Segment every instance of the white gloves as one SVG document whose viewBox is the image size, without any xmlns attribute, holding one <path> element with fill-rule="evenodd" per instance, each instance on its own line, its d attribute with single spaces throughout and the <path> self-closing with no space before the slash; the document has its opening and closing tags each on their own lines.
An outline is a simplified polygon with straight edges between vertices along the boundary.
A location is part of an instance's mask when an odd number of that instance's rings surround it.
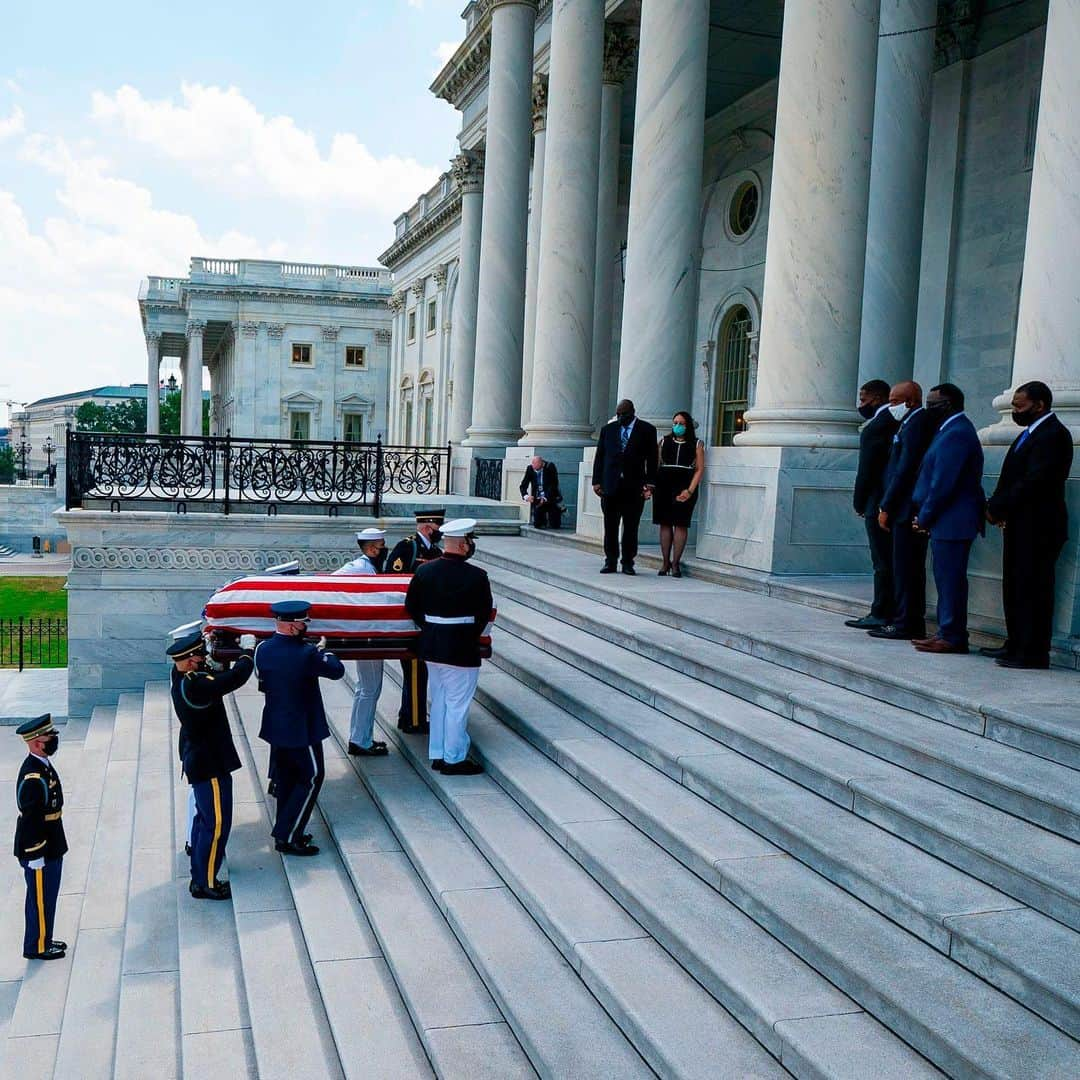
<svg viewBox="0 0 1080 1080">
<path fill-rule="evenodd" d="M 256 638 L 254 634 L 247 633 L 240 636 L 239 643 L 241 649 L 247 651 L 251 651 L 255 649 L 256 643 Z"/>
<path fill-rule="evenodd" d="M 39 858 L 28 862 L 28 867 L 33 870 L 43 869 L 45 864 L 44 858 Z"/>
<path fill-rule="evenodd" d="M 321 652 L 327 648 L 327 638 L 323 635 L 316 644 L 316 648 Z"/>
</svg>

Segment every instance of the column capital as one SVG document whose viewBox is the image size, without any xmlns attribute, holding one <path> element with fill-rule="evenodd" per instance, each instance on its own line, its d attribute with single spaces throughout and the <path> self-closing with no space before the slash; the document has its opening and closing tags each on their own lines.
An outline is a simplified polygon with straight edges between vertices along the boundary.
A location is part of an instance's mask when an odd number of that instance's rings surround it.
<svg viewBox="0 0 1080 1080">
<path fill-rule="evenodd" d="M 390 344 L 392 337 L 392 333 L 389 329 L 375 329 L 374 336 L 375 342 L 380 345 L 386 345 Z"/>
<path fill-rule="evenodd" d="M 268 323 L 267 328 L 268 336 L 272 339 L 277 340 L 281 340 L 283 337 L 286 325 L 278 323 Z"/>
<path fill-rule="evenodd" d="M 206 326 L 206 321 L 197 319 L 189 319 L 186 324 L 185 332 L 188 339 L 194 336 L 200 337 L 204 334 Z"/>
<path fill-rule="evenodd" d="M 146 331 L 144 335 L 147 346 L 150 347 L 157 348 L 160 342 L 161 334 L 157 331 Z"/>
<path fill-rule="evenodd" d="M 333 342 L 337 340 L 340 332 L 340 326 L 336 325 L 325 325 L 321 327 L 321 335 L 323 340 L 327 342 Z"/>
<path fill-rule="evenodd" d="M 433 272 L 432 276 L 436 286 L 439 289 L 443 289 L 446 285 L 448 279 L 449 269 L 449 263 L 444 263 L 437 266 Z"/>
<path fill-rule="evenodd" d="M 248 320 L 240 323 L 240 331 L 244 337 L 252 338 L 257 336 L 260 326 L 260 322 Z"/>
<path fill-rule="evenodd" d="M 412 292 L 418 299 L 422 299 L 424 295 L 426 285 L 427 275 L 420 275 L 412 281 L 408 287 L 408 291 Z"/>
<path fill-rule="evenodd" d="M 483 185 L 484 159 L 484 151 L 479 149 L 463 150 L 451 160 L 451 171 L 454 181 L 462 194 L 481 192 Z"/>
<path fill-rule="evenodd" d="M 544 130 L 546 126 L 548 95 L 548 78 L 543 75 L 536 75 L 533 81 L 532 88 L 532 128 L 534 135 Z"/>
<path fill-rule="evenodd" d="M 631 72 L 633 68 L 637 42 L 625 25 L 612 23 L 605 26 L 603 67 L 603 82 L 607 84 L 622 84 Z"/>
</svg>

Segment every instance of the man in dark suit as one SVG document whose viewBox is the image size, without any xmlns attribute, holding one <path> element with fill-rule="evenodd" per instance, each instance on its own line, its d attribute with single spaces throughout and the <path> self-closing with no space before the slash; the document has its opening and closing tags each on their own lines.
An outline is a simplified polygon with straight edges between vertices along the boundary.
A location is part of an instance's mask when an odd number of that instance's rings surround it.
<svg viewBox="0 0 1080 1080">
<path fill-rule="evenodd" d="M 997 486 L 987 505 L 987 520 L 1003 529 L 1003 594 L 1007 639 L 1002 648 L 981 650 L 1006 668 L 1045 668 L 1049 666 L 1055 583 L 1055 564 L 1067 537 L 1065 486 L 1074 456 L 1071 432 L 1052 411 L 1052 391 L 1042 382 L 1032 381 L 1017 388 L 1012 399 L 1013 420 L 1024 429 L 1011 446 L 1005 458 Z"/>
<path fill-rule="evenodd" d="M 654 426 L 636 417 L 633 403 L 625 398 L 616 406 L 616 418 L 602 428 L 599 436 L 592 477 L 593 490 L 601 499 L 604 521 L 604 542 L 605 562 L 600 573 L 614 573 L 620 556 L 620 523 L 622 527 L 621 557 L 622 569 L 625 574 L 635 574 L 634 563 L 638 547 L 638 528 L 645 501 L 651 497 L 657 475 L 657 432 Z"/>
<path fill-rule="evenodd" d="M 868 631 L 871 636 L 892 640 L 908 640 L 926 637 L 925 616 L 926 563 L 928 537 L 912 528 L 912 494 L 921 463 L 937 426 L 937 420 L 923 408 L 921 387 L 916 382 L 906 381 L 892 386 L 889 396 L 889 411 L 901 425 L 893 436 L 878 513 L 878 525 L 892 534 L 894 601 L 892 621 L 888 624 Z"/>
<path fill-rule="evenodd" d="M 854 510 L 864 521 L 874 574 L 874 595 L 869 615 L 844 622 L 849 627 L 866 630 L 885 626 L 891 622 L 893 606 L 892 551 L 891 534 L 879 526 L 877 518 L 893 436 L 900 426 L 889 411 L 889 384 L 877 378 L 860 387 L 858 411 L 866 421 L 860 432 L 859 458 L 853 497 Z"/>
<path fill-rule="evenodd" d="M 549 527 L 556 530 L 560 528 L 563 508 L 563 502 L 559 487 L 558 471 L 554 463 L 545 461 L 541 456 L 535 455 L 527 467 L 520 485 L 520 494 L 531 506 L 532 523 L 537 528 Z"/>
<path fill-rule="evenodd" d="M 916 639 L 912 642 L 919 652 L 967 654 L 968 560 L 973 539 L 984 531 L 985 496 L 982 487 L 983 453 L 976 429 L 964 412 L 964 394 L 955 384 L 944 383 L 933 388 L 927 398 L 926 411 L 942 421 L 923 460 L 912 497 L 915 515 L 913 526 L 917 531 L 929 535 L 937 595 L 938 632 L 934 637 Z"/>
</svg>

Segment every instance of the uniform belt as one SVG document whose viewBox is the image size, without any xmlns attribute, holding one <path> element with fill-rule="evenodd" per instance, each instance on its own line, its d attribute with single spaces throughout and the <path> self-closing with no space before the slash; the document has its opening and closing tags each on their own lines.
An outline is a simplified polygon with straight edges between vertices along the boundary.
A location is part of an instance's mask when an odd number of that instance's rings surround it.
<svg viewBox="0 0 1080 1080">
<path fill-rule="evenodd" d="M 46 822 L 59 820 L 62 816 L 62 811 L 58 811 L 53 813 L 49 813 L 44 816 L 44 819 Z"/>
<path fill-rule="evenodd" d="M 427 623 L 439 625 L 457 625 L 474 624 L 476 619 L 472 616 L 454 616 L 450 617 L 431 615 L 425 615 L 423 620 Z"/>
</svg>

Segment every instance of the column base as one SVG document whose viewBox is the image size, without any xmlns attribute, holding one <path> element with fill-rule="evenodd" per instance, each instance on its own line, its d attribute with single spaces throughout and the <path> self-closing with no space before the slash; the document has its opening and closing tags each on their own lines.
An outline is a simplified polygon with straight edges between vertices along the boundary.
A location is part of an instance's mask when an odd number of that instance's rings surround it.
<svg viewBox="0 0 1080 1080">
<path fill-rule="evenodd" d="M 578 518 L 579 480 L 583 450 L 582 442 L 567 445 L 553 444 L 536 444 L 507 448 L 504 465 L 504 500 L 521 500 L 520 487 L 524 472 L 532 457 L 538 455 L 555 465 L 558 471 L 560 491 L 565 507 L 562 517 L 561 528 L 569 531 L 574 529 Z M 523 511 L 522 520 L 527 523 L 530 516 L 529 505 L 522 502 Z"/>
<path fill-rule="evenodd" d="M 483 428 L 472 426 L 467 429 L 466 437 L 462 442 L 462 447 L 499 447 L 503 448 L 517 444 L 523 433 L 520 428 Z"/>
<path fill-rule="evenodd" d="M 992 402 L 993 408 L 1001 412 L 1001 418 L 998 422 L 979 430 L 980 441 L 986 446 L 1008 446 L 1018 437 L 1022 429 L 1013 422 L 1011 415 L 1013 390 L 1009 389 L 996 397 Z M 1062 389 L 1052 388 L 1054 396 L 1053 411 L 1070 430 L 1074 443 L 1080 445 L 1080 389 Z"/>
<path fill-rule="evenodd" d="M 840 449 L 858 449 L 858 427 L 861 421 L 854 409 L 813 408 L 763 409 L 754 408 L 747 412 L 745 419 L 750 429 L 735 436 L 735 446 L 829 448 Z"/>
<path fill-rule="evenodd" d="M 523 446 L 576 448 L 580 449 L 594 442 L 593 426 L 587 422 L 575 425 L 560 425 L 556 426 L 530 425 L 518 442 L 518 446 Z"/>
</svg>

